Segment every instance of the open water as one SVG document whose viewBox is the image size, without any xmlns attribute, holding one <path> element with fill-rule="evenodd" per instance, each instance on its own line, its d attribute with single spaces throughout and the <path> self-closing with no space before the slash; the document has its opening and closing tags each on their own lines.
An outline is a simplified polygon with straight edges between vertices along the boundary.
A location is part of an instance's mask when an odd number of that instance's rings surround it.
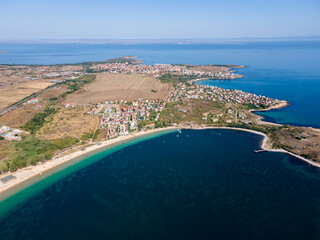
<svg viewBox="0 0 320 240">
<path fill-rule="evenodd" d="M 320 235 L 320 170 L 286 154 L 269 152 L 254 154 L 253 150 L 258 149 L 262 137 L 251 133 L 227 130 L 183 130 L 181 134 L 174 132 L 131 145 L 110 154 L 106 152 L 91 157 L 91 165 L 74 172 L 71 167 L 65 170 L 69 172 L 68 176 L 61 179 L 55 174 L 30 188 L 43 188 L 47 181 L 47 188 L 31 196 L 0 218 L 0 239 L 31 239 L 170 239 L 318 239 Z M 17 194 L 7 200 L 14 202 Z"/>
</svg>

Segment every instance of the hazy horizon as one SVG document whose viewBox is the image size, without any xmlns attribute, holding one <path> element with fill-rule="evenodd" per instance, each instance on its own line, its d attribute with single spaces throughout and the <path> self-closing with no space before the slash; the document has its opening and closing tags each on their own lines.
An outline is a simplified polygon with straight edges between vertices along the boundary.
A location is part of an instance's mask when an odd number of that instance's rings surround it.
<svg viewBox="0 0 320 240">
<path fill-rule="evenodd" d="M 43 39 L 148 39 L 219 39 L 242 38 L 262 38 L 308 36 L 320 36 L 320 2 L 313 0 L 254 1 L 250 0 L 236 1 L 228 0 L 224 1 L 206 0 L 195 1 L 189 0 L 165 0 L 158 2 L 143 0 L 132 1 L 126 0 L 113 1 L 94 0 L 90 1 L 78 0 L 63 1 L 33 0 L 26 1 L 20 0 L 4 0 L 1 5 L 3 11 L 0 16 L 0 27 L 1 31 L 0 40 Z"/>
<path fill-rule="evenodd" d="M 231 38 L 164 38 L 136 39 L 129 39 L 124 38 L 120 39 L 114 38 L 97 38 L 61 39 L 47 38 L 49 39 L 0 39 L 0 43 L 21 43 L 19 44 L 28 43 L 68 43 L 83 44 L 87 43 L 96 44 L 113 43 L 126 44 L 153 43 L 172 44 L 183 43 L 187 44 L 198 43 L 222 43 L 231 44 L 251 42 L 270 42 L 293 41 L 320 41 L 320 35 L 316 35 L 312 36 L 307 36 L 277 37 L 253 37 Z"/>
</svg>

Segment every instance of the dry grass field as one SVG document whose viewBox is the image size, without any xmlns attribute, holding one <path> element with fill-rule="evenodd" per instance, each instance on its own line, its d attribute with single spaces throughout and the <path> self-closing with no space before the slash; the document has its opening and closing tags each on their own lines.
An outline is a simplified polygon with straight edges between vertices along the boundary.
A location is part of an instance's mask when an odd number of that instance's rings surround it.
<svg viewBox="0 0 320 240">
<path fill-rule="evenodd" d="M 41 112 L 42 111 L 35 108 L 35 104 L 25 104 L 27 105 L 23 105 L 16 109 L 14 109 L 10 111 L 5 114 L 0 116 L 0 126 L 8 126 L 12 128 L 18 128 L 23 125 L 28 121 L 37 113 Z"/>
<path fill-rule="evenodd" d="M 300 155 L 308 154 L 310 158 L 320 162 L 320 130 L 315 129 L 308 127 L 297 127 L 291 126 L 287 128 L 282 128 L 278 130 L 275 134 L 277 138 L 277 141 L 281 143 L 286 146 L 288 150 Z"/>
<path fill-rule="evenodd" d="M 156 78 L 152 76 L 144 76 L 136 74 L 118 74 L 102 73 L 97 75 L 96 80 L 92 83 L 85 85 L 85 87 L 74 95 L 70 100 L 71 101 L 80 104 L 90 104 L 108 101 L 121 100 L 125 100 L 129 101 L 136 100 L 140 98 L 149 99 L 149 100 L 158 99 L 165 100 L 172 88 L 171 84 L 166 84 L 162 83 Z"/>
<path fill-rule="evenodd" d="M 52 85 L 55 83 L 51 83 L 48 81 L 34 81 L 30 82 L 17 84 L 13 86 L 10 87 L 0 88 L 0 109 L 2 109 L 9 106 L 14 103 L 34 93 L 46 88 L 47 87 Z"/>
<path fill-rule="evenodd" d="M 51 99 L 52 98 L 58 98 L 64 93 L 68 91 L 68 86 L 66 85 L 60 85 L 60 86 L 53 88 L 43 93 L 38 96 L 39 99 L 47 101 Z M 65 99 L 61 99 L 61 101 L 65 101 Z"/>
<path fill-rule="evenodd" d="M 48 119 L 48 121 L 37 133 L 38 137 L 42 139 L 52 139 L 68 137 L 80 138 L 86 133 L 93 132 L 96 128 L 99 122 L 99 117 L 97 116 L 86 115 L 90 108 L 85 106 L 78 106 L 74 108 L 62 108 L 58 113 L 54 114 L 52 120 Z"/>
</svg>

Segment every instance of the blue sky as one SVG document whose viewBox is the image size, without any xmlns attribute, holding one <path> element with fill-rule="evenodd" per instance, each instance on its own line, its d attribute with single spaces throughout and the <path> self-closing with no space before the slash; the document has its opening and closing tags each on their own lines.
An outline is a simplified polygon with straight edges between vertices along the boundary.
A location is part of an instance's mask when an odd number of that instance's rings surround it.
<svg viewBox="0 0 320 240">
<path fill-rule="evenodd" d="M 0 39 L 76 39 L 87 38 L 94 39 L 98 38 L 119 39 L 155 39 L 178 38 L 224 38 L 257 37 L 302 36 L 320 35 L 320 0 L 263 0 L 240 0 L 236 1 L 226 0 L 199 0 L 195 1 L 187 0 L 166 0 L 156 1 L 139 0 L 135 1 L 125 0 L 49 0 L 1 0 L 0 29 Z"/>
</svg>

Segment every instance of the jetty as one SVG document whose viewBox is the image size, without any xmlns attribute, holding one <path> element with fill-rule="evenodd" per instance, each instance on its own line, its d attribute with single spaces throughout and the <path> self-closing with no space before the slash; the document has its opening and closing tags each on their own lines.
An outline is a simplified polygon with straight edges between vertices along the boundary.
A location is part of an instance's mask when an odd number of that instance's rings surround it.
<svg viewBox="0 0 320 240">
<path fill-rule="evenodd" d="M 260 150 L 254 150 L 254 153 L 266 152 L 267 150 L 262 149 Z"/>
</svg>

